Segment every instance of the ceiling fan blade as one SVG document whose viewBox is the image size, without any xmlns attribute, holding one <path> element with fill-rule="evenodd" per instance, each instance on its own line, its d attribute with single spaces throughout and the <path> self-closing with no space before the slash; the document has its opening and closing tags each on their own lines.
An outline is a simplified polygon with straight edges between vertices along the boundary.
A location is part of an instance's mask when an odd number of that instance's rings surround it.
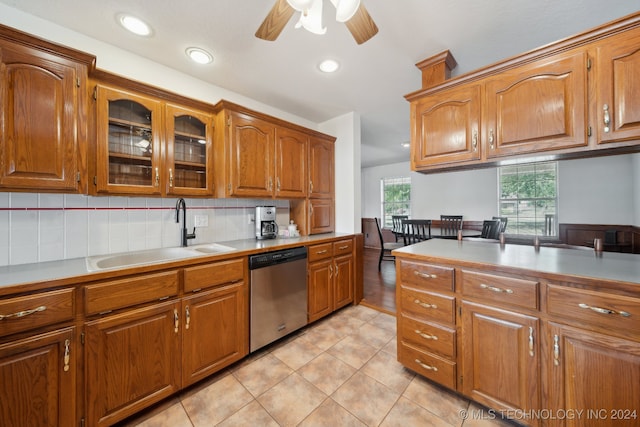
<svg viewBox="0 0 640 427">
<path fill-rule="evenodd" d="M 254 36 L 269 41 L 275 41 L 295 11 L 287 2 L 286 0 L 276 0 L 276 2 L 256 32 Z"/>
<path fill-rule="evenodd" d="M 354 16 L 345 24 L 358 44 L 362 44 L 377 34 L 378 28 L 365 8 L 362 2 L 361 2 L 359 7 Z"/>
</svg>

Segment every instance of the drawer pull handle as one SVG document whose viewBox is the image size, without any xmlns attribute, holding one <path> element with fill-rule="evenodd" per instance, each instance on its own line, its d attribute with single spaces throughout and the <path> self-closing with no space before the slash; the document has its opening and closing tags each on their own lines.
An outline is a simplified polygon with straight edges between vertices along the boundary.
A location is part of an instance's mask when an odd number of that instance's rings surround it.
<svg viewBox="0 0 640 427">
<path fill-rule="evenodd" d="M 501 293 L 513 294 L 514 293 L 513 290 L 509 289 L 505 289 L 489 285 L 483 283 L 479 285 L 482 289 L 486 289 L 494 292 Z"/>
<path fill-rule="evenodd" d="M 560 353 L 559 344 L 559 337 L 558 335 L 554 335 L 553 355 L 554 359 L 554 365 L 557 366 L 559 365 L 559 351 Z"/>
<path fill-rule="evenodd" d="M 583 303 L 578 304 L 579 308 L 590 309 L 598 313 L 605 314 L 618 314 L 624 317 L 630 317 L 631 315 L 630 313 L 623 311 L 618 311 L 611 309 L 602 308 L 588 305 Z"/>
<path fill-rule="evenodd" d="M 435 274 L 423 273 L 418 271 L 414 271 L 414 275 L 427 279 L 437 279 L 438 276 Z"/>
<path fill-rule="evenodd" d="M 316 254 L 323 254 L 327 253 L 327 250 L 319 250 L 321 251 L 317 251 Z"/>
<path fill-rule="evenodd" d="M 603 114 L 604 127 L 603 131 L 607 134 L 610 130 L 609 124 L 611 123 L 609 111 L 609 107 L 606 103 L 603 106 L 604 116 Z"/>
<path fill-rule="evenodd" d="M 185 319 L 186 317 L 185 324 L 185 329 L 189 329 L 190 321 L 190 313 L 189 306 L 186 306 L 185 309 Z"/>
<path fill-rule="evenodd" d="M 174 309 L 174 332 L 177 333 L 179 332 L 179 319 L 178 310 L 176 309 Z"/>
<path fill-rule="evenodd" d="M 5 315 L 0 314 L 0 320 L 2 320 L 6 318 L 10 318 L 14 317 L 19 318 L 23 317 L 39 312 L 45 311 L 47 307 L 45 306 L 40 306 L 33 309 L 21 311 L 18 312 Z"/>
<path fill-rule="evenodd" d="M 438 340 L 438 338 L 437 336 L 424 333 L 423 332 L 419 330 L 415 330 L 414 332 L 423 338 L 427 339 Z"/>
<path fill-rule="evenodd" d="M 431 304 L 420 301 L 422 300 L 416 299 L 413 302 L 425 308 L 430 308 L 437 309 L 437 305 L 435 304 Z"/>
<path fill-rule="evenodd" d="M 70 360 L 70 340 L 66 338 L 65 343 L 65 347 L 63 360 L 64 362 L 63 371 L 68 372 L 70 368 L 69 364 Z"/>
<path fill-rule="evenodd" d="M 436 372 L 438 371 L 437 367 L 428 365 L 424 363 L 418 359 L 415 359 L 415 362 L 419 365 L 425 369 L 430 370 L 434 370 L 432 371 Z"/>
<path fill-rule="evenodd" d="M 350 246 L 346 245 L 343 245 L 345 246 L 341 246 L 337 249 L 342 250 L 346 249 Z"/>
<path fill-rule="evenodd" d="M 534 350 L 534 342 L 533 331 L 533 327 L 530 326 L 529 329 L 529 336 L 528 340 L 529 350 L 529 354 L 532 358 L 535 355 Z"/>
</svg>

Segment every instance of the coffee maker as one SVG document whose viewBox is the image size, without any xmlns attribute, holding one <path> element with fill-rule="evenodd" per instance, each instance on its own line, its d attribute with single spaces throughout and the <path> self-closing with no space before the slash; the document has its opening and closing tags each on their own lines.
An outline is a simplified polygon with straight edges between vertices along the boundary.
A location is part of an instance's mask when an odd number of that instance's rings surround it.
<svg viewBox="0 0 640 427">
<path fill-rule="evenodd" d="M 277 237 L 278 233 L 278 227 L 276 221 L 276 206 L 256 206 L 255 215 L 256 237 L 258 240 L 264 239 L 272 239 Z"/>
</svg>

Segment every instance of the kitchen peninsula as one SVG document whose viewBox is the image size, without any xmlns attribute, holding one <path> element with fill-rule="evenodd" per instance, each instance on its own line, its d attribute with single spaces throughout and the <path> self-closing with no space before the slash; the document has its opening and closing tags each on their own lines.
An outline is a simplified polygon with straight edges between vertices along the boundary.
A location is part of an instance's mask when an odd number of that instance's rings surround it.
<svg viewBox="0 0 640 427">
<path fill-rule="evenodd" d="M 616 425 L 638 425 L 640 393 L 640 266 L 637 255 L 518 245 L 435 239 L 393 251 L 397 260 L 396 269 L 398 360 L 404 365 L 430 379 L 493 409 L 533 415 L 527 419 L 517 421 L 539 426 L 542 420 L 534 415 L 541 410 L 604 410 L 609 414 L 620 412 L 626 418 Z M 567 420 L 559 420 L 547 425 L 573 425 Z"/>
</svg>

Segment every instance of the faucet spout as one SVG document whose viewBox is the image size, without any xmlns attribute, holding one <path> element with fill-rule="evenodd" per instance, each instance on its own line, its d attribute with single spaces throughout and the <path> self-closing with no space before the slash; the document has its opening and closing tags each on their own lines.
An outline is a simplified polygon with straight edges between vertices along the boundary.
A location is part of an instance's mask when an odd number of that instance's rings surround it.
<svg viewBox="0 0 640 427">
<path fill-rule="evenodd" d="M 187 233 L 186 220 L 186 204 L 185 199 L 181 198 L 176 201 L 176 223 L 180 223 L 180 211 L 182 211 L 182 218 L 181 241 L 181 246 L 186 247 L 189 239 L 196 239 L 195 226 L 192 233 Z"/>
</svg>

